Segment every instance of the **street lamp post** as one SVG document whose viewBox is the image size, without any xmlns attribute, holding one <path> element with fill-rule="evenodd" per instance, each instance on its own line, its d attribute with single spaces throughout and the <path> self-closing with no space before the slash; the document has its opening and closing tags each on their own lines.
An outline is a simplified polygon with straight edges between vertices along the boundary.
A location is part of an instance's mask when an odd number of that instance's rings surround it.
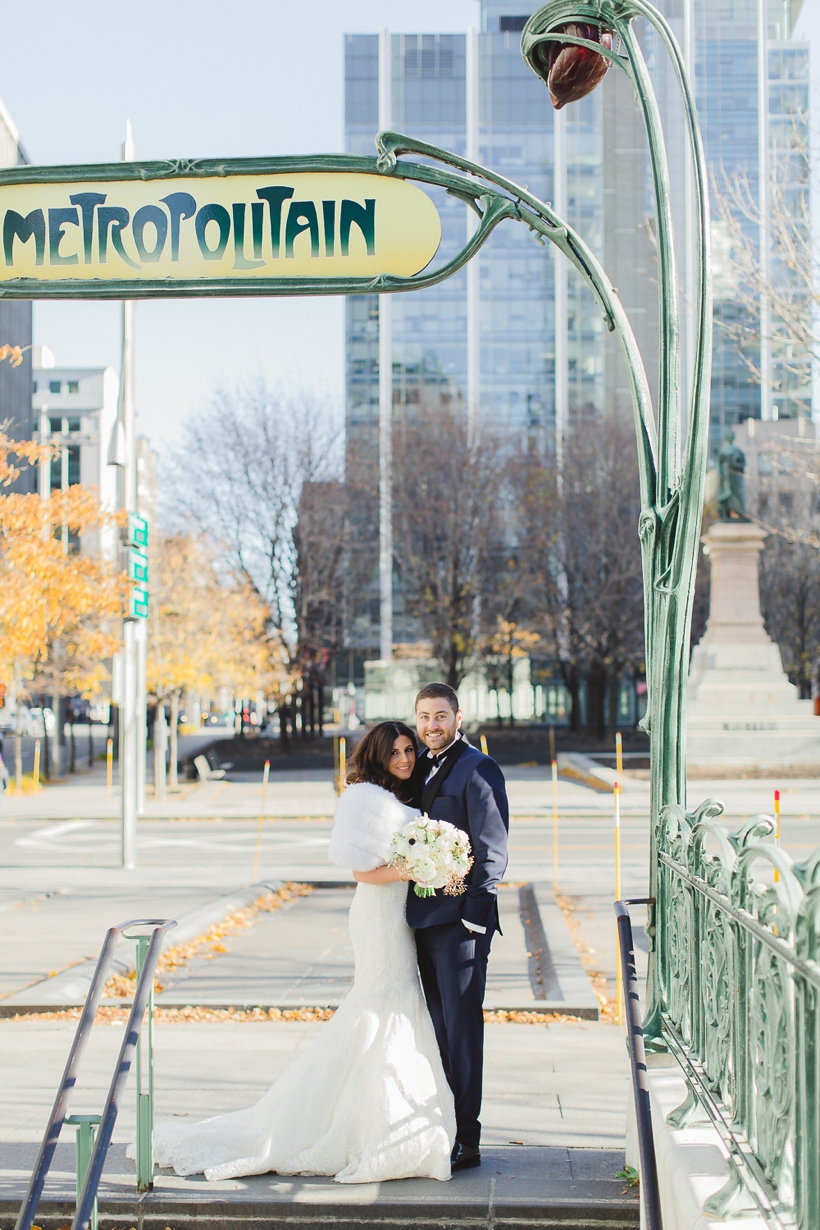
<svg viewBox="0 0 820 1230">
<path fill-rule="evenodd" d="M 655 209 L 658 257 L 660 356 L 658 399 L 654 423 L 640 402 L 633 355 L 624 352 L 631 376 L 638 438 L 642 504 L 639 531 L 643 559 L 648 707 L 642 724 L 651 737 L 650 897 L 657 897 L 658 875 L 657 828 L 662 809 L 669 804 L 686 808 L 686 698 L 691 620 L 708 441 L 712 317 L 709 260 L 709 222 L 705 159 L 692 94 L 682 53 L 665 19 L 647 0 L 551 0 L 530 17 L 522 33 L 522 53 L 533 71 L 545 81 L 557 108 L 590 92 L 602 79 L 608 63 L 627 73 L 646 127 Z M 682 439 L 680 380 L 679 292 L 674 251 L 667 156 L 658 105 L 632 22 L 642 16 L 654 26 L 668 51 L 682 96 L 693 171 L 697 243 L 696 329 L 683 455 L 677 443 Z M 652 911 L 649 920 L 650 945 L 645 1030 L 648 1042 L 661 1049 L 661 998 L 658 978 L 657 935 L 663 920 Z"/>
</svg>

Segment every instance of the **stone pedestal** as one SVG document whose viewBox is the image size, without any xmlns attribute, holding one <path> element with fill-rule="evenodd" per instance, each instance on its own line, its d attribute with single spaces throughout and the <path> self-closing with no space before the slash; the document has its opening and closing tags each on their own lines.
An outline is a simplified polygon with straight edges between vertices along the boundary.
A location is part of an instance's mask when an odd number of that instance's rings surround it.
<svg viewBox="0 0 820 1230">
<path fill-rule="evenodd" d="M 741 774 L 816 774 L 820 769 L 820 718 L 814 717 L 812 701 L 800 699 L 783 671 L 779 647 L 766 635 L 760 610 L 757 559 L 767 534 L 753 523 L 719 522 L 712 526 L 702 540 L 711 565 L 710 611 L 706 632 L 693 651 L 688 688 L 687 764 L 694 776 L 735 776 Z"/>
</svg>

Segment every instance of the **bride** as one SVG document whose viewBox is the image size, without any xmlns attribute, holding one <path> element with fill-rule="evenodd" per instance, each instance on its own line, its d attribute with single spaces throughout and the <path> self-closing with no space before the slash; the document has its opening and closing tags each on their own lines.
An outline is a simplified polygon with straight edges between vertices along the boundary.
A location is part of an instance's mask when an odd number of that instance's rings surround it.
<svg viewBox="0 0 820 1230">
<path fill-rule="evenodd" d="M 412 1177 L 451 1178 L 450 1154 L 456 1137 L 453 1097 L 446 1081 L 432 1023 L 422 994 L 413 935 L 405 920 L 406 887 L 396 869 L 385 865 L 392 834 L 419 813 L 407 805 L 416 752 L 415 735 L 401 722 L 383 722 L 366 733 L 353 754 L 346 787 L 337 804 L 329 850 L 331 862 L 353 870 L 358 884 L 350 910 L 350 930 L 355 960 L 355 983 L 329 1023 L 323 1027 L 316 1041 L 295 1059 L 255 1106 L 190 1125 L 173 1122 L 156 1126 L 153 1156 L 160 1167 L 172 1167 L 181 1176 L 202 1173 L 211 1181 L 273 1171 L 281 1175 L 332 1175 L 339 1183 L 360 1183 Z"/>
</svg>

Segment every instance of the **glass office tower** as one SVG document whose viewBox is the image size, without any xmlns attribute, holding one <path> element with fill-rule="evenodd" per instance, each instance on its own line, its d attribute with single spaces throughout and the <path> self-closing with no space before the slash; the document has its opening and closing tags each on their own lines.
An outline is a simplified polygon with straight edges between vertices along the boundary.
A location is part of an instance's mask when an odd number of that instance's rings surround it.
<svg viewBox="0 0 820 1230">
<path fill-rule="evenodd" d="M 373 155 L 377 129 L 391 127 L 487 165 L 553 203 L 590 244 L 611 276 L 635 330 L 654 394 L 657 382 L 657 275 L 652 233 L 653 211 L 643 125 L 626 77 L 614 69 L 601 89 L 557 114 L 543 85 L 522 61 L 519 34 L 532 8 L 514 0 L 485 0 L 480 30 L 446 35 L 396 34 L 347 36 L 345 49 L 347 151 Z M 522 226 L 504 222 L 468 267 L 436 288 L 392 297 L 389 322 L 381 322 L 392 359 L 392 414 L 396 425 L 420 403 L 441 400 L 492 426 L 512 450 L 527 445 L 553 456 L 557 438 L 605 411 L 631 414 L 630 391 L 616 341 L 607 334 L 589 292 L 556 250 L 540 249 Z M 808 118 L 808 44 L 791 40 L 802 0 L 658 0 L 687 55 L 693 75 L 712 182 L 742 175 L 756 202 L 760 197 L 760 161 L 787 177 L 792 200 L 809 191 L 809 168 L 804 149 Z M 810 381 L 787 370 L 781 354 L 760 336 L 760 305 L 737 296 L 732 252 L 721 247 L 718 226 L 712 416 L 715 449 L 726 427 L 750 416 L 768 418 L 811 412 Z M 374 515 L 360 530 L 374 544 L 378 541 L 379 297 L 348 298 L 346 323 L 347 389 L 346 422 L 349 470 L 372 475 Z M 691 341 L 693 284 L 692 201 L 687 192 L 682 112 L 669 64 L 650 31 L 638 28 L 659 98 L 668 142 L 674 216 L 682 285 L 684 366 Z M 350 646 L 374 655 L 379 645 L 379 583 L 376 569 L 348 600 L 347 633 Z M 442 260 L 464 245 L 469 223 L 465 205 L 431 189 L 443 219 Z M 755 378 L 722 325 L 742 321 L 757 365 L 771 374 L 764 388 Z M 400 592 L 394 601 L 394 641 L 413 641 L 414 629 L 403 621 Z"/>
<path fill-rule="evenodd" d="M 750 241 L 766 256 L 770 281 L 790 277 L 777 256 L 775 235 L 757 222 L 757 211 L 769 212 L 780 199 L 786 200 L 797 219 L 810 191 L 809 142 L 809 44 L 791 37 L 804 0 L 693 0 L 694 70 L 698 105 L 713 193 L 737 184 L 749 195 L 752 216 L 742 220 Z M 777 320 L 768 324 L 766 296 L 753 297 L 738 283 L 737 258 L 728 245 L 716 201 L 714 215 L 715 263 L 715 319 L 712 391 L 712 439 L 715 446 L 728 427 L 751 417 L 767 420 L 811 414 L 811 358 L 778 350 Z M 733 340 L 739 323 L 748 334 L 748 356 L 761 377 L 755 379 Z M 807 296 L 804 310 L 811 311 Z"/>
<path fill-rule="evenodd" d="M 502 224 L 469 267 L 437 287 L 391 298 L 390 321 L 394 423 L 399 424 L 419 403 L 459 405 L 479 423 L 489 423 L 514 449 L 527 442 L 548 453 L 554 449 L 556 426 L 577 414 L 590 415 L 604 403 L 600 316 L 587 289 L 520 225 Z M 545 89 L 520 58 L 520 33 L 525 16 L 500 17 L 487 6 L 483 31 L 446 35 L 347 36 L 346 43 L 346 149 L 352 153 L 374 154 L 374 137 L 380 126 L 396 129 L 492 167 L 548 201 L 563 196 L 568 216 L 600 253 L 602 232 L 602 160 L 601 101 L 595 95 L 560 116 L 562 187 L 555 185 L 556 120 Z M 349 472 L 378 474 L 380 299 L 369 296 L 348 299 L 346 325 L 347 390 L 346 423 Z M 349 603 L 348 630 L 352 645 L 362 648 L 378 644 L 378 582 L 374 573 L 372 585 L 359 589 L 357 601 Z M 468 236 L 469 212 L 461 202 L 431 188 L 442 219 L 442 243 L 437 262 L 459 251 Z M 401 595 L 396 593 L 394 640 L 413 641 L 414 629 L 402 620 Z M 558 302 L 564 303 L 558 349 L 563 381 L 556 360 L 556 268 L 559 272 Z"/>
</svg>

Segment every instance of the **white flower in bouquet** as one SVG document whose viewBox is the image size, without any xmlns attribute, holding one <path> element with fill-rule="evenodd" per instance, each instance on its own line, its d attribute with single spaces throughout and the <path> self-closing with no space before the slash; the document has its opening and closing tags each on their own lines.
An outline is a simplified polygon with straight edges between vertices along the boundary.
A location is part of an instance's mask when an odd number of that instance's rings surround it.
<svg viewBox="0 0 820 1230">
<path fill-rule="evenodd" d="M 466 890 L 464 879 L 472 865 L 469 840 L 466 833 L 446 821 L 435 820 L 424 815 L 406 825 L 393 836 L 387 865 L 395 866 L 415 882 L 414 891 L 420 897 L 434 896 L 436 889 L 443 889 L 446 895 L 462 895 Z"/>
</svg>

